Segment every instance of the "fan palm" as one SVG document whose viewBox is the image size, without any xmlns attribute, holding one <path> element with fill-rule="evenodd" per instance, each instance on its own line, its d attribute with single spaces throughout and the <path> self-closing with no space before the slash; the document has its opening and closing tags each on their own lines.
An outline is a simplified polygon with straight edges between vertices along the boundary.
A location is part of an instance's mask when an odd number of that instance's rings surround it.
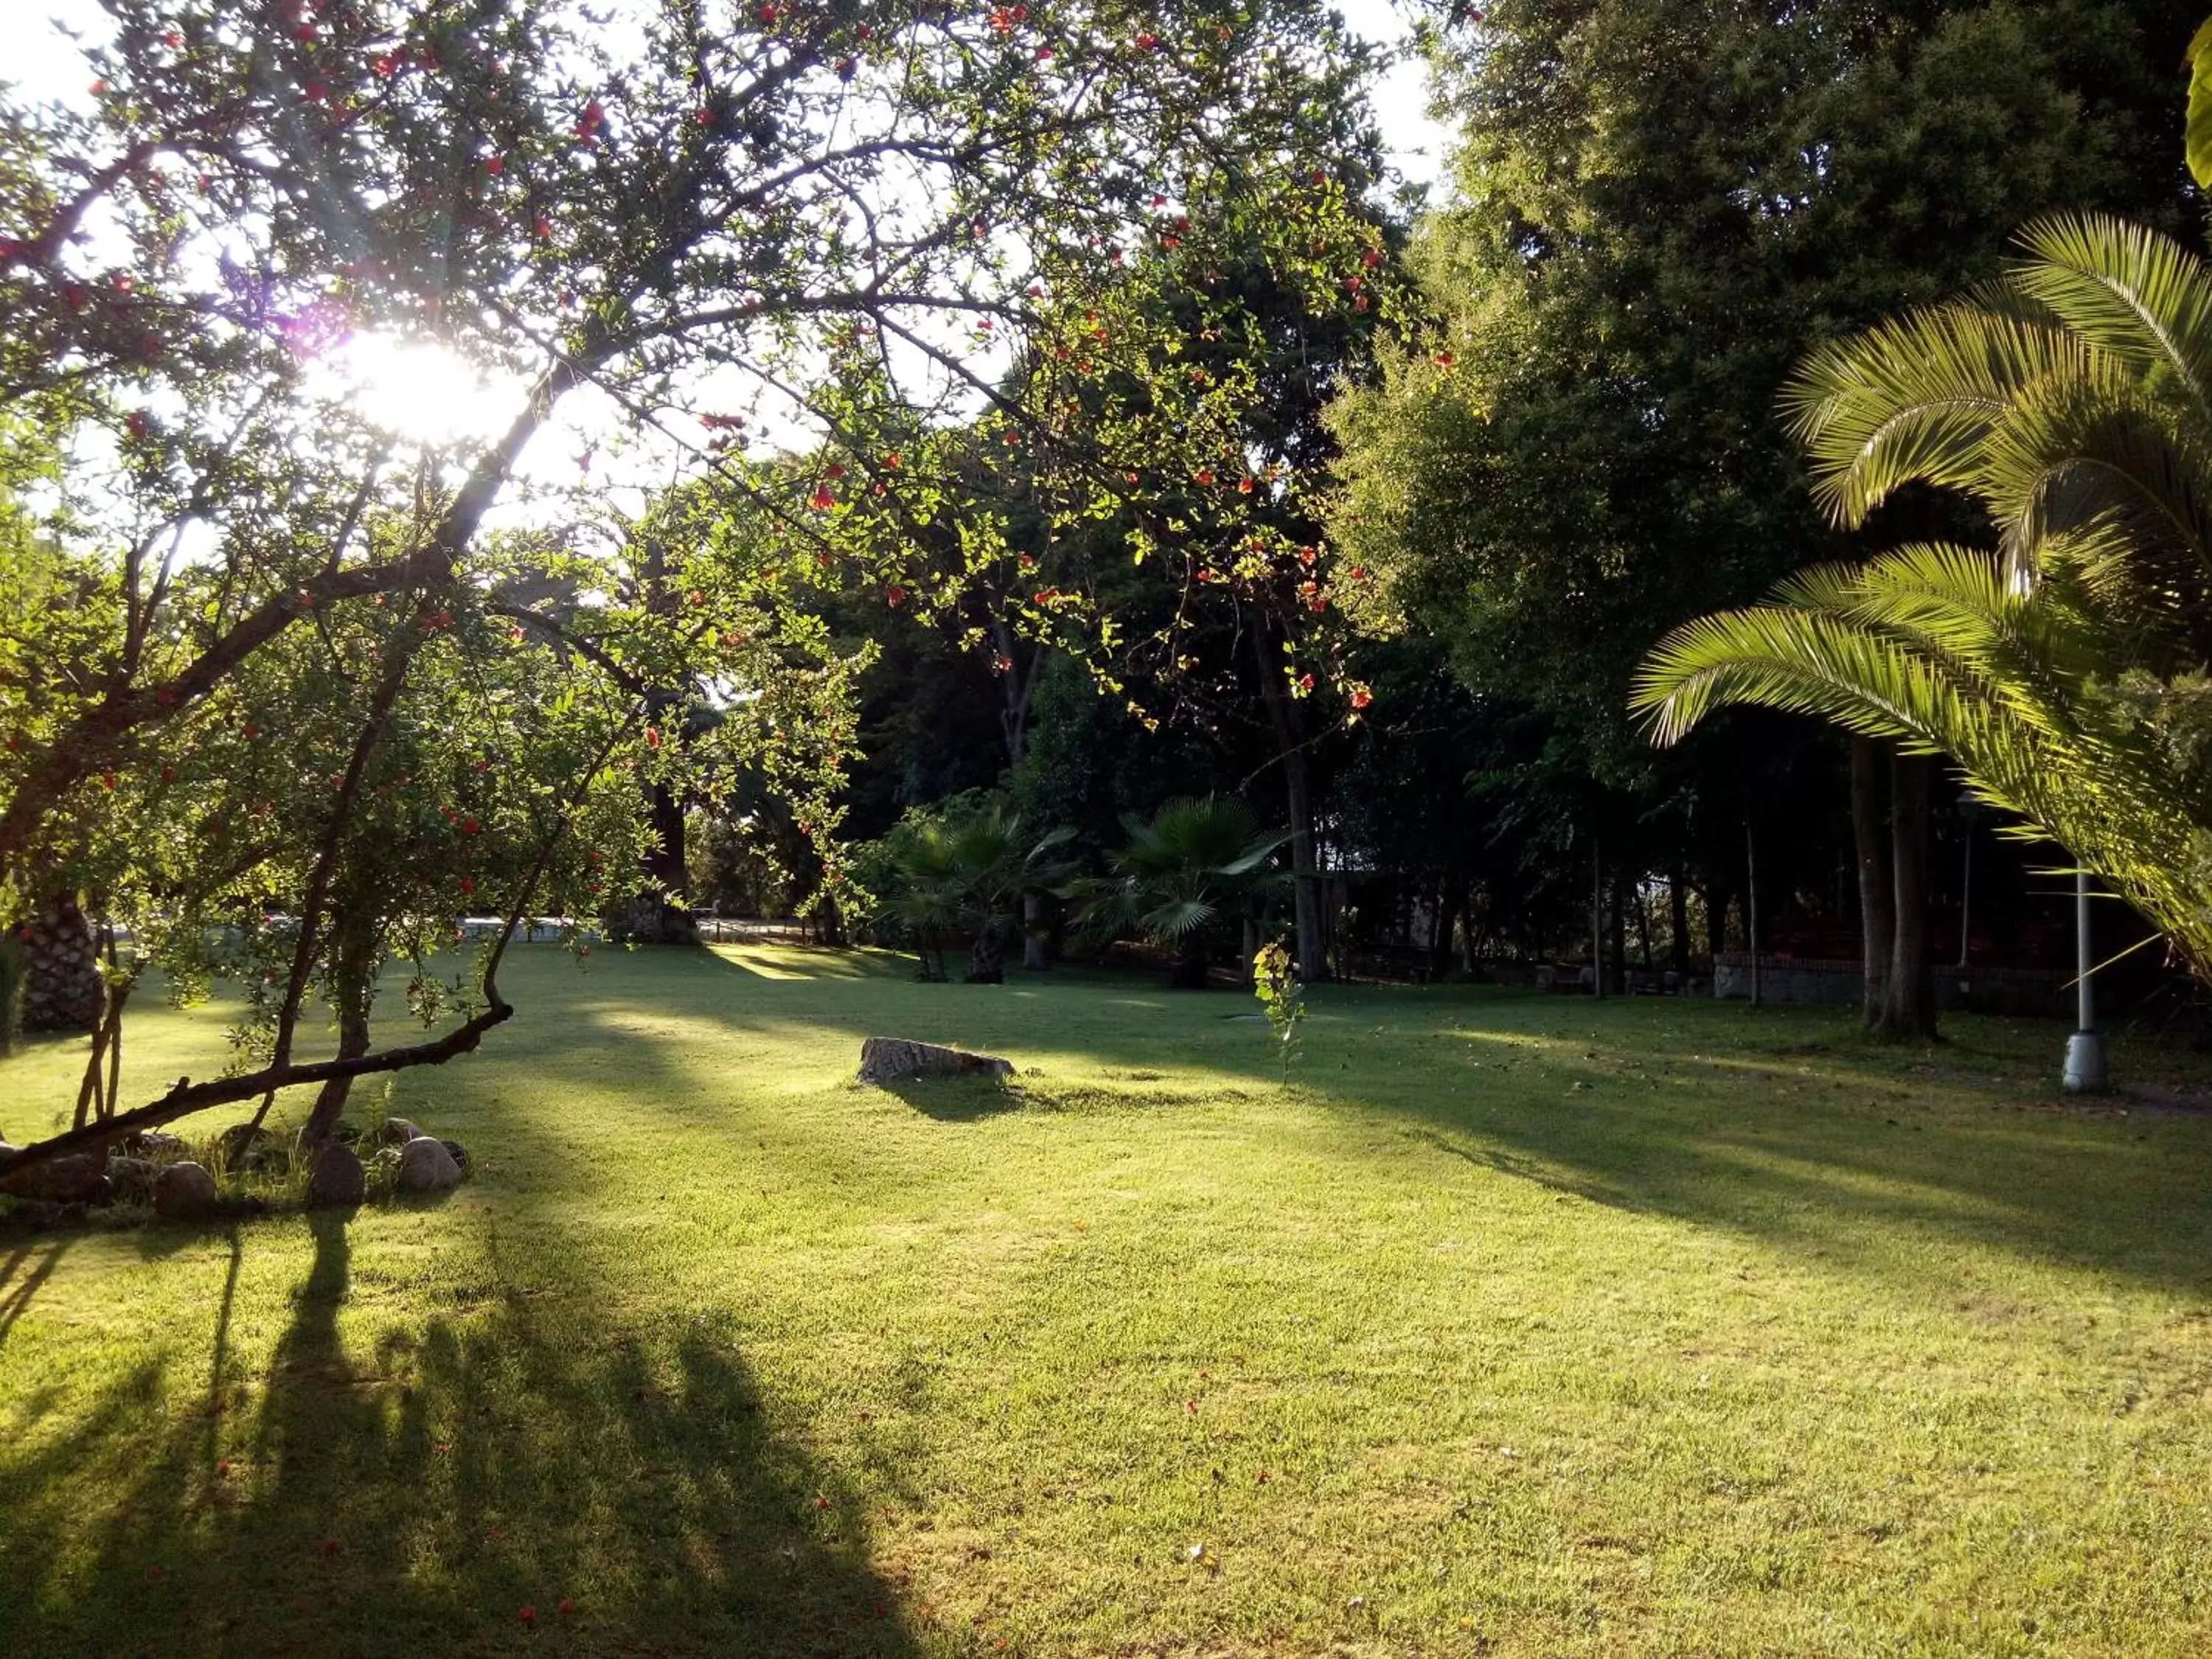
<svg viewBox="0 0 2212 1659">
<path fill-rule="evenodd" d="M 1860 732 L 1953 757 L 1975 793 L 2061 842 L 2142 906 L 2201 967 L 2212 963 L 2212 685 L 2203 672 L 2212 653 L 2212 277 L 2201 260 L 2156 234 L 2103 217 L 2048 221 L 2027 233 L 2027 256 L 1996 284 L 1956 302 L 1908 314 L 1810 359 L 1791 394 L 1795 423 L 1814 460 L 1819 495 L 1839 524 L 1855 527 L 1900 487 L 1917 481 L 1961 491 L 1986 509 L 1998 531 L 1996 551 L 1925 544 L 1886 554 L 1863 569 L 1826 568 L 1799 574 L 1759 607 L 1704 617 L 1670 634 L 1644 662 L 1633 698 L 1662 742 L 1674 742 L 1717 705 L 1746 702 L 1823 715 Z"/>
<path fill-rule="evenodd" d="M 997 983 L 1002 979 L 1005 934 L 1018 921 L 1023 898 L 1030 893 L 1053 890 L 1073 872 L 1057 854 L 1074 832 L 1063 827 L 1035 837 L 1028 834 L 1020 817 L 1000 802 L 946 818 L 926 817 L 902 826 L 890 854 L 899 890 L 886 909 L 914 932 L 926 974 L 944 977 L 942 940 L 949 934 L 963 934 L 969 940 L 969 981 Z"/>
<path fill-rule="evenodd" d="M 1262 831 L 1249 808 L 1234 798 L 1174 799 L 1162 806 L 1149 823 L 1131 813 L 1122 817 L 1129 842 L 1110 857 L 1111 879 L 1097 888 L 1085 913 L 1085 926 L 1093 933 L 1133 933 L 1178 951 L 1173 982 L 1179 988 L 1200 988 L 1206 985 L 1209 951 L 1224 923 L 1242 916 L 1254 897 L 1282 884 L 1284 876 L 1268 867 L 1268 860 L 1287 838 L 1285 834 Z"/>
</svg>

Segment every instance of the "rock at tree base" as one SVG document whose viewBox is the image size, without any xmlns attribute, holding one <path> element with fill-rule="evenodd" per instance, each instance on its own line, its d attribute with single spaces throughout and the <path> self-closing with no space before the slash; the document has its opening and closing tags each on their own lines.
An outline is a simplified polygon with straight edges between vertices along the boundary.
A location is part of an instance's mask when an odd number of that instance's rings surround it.
<svg viewBox="0 0 2212 1659">
<path fill-rule="evenodd" d="M 154 1205 L 158 1215 L 166 1219 L 198 1219 L 213 1212 L 218 1201 L 218 1188 L 213 1175 L 201 1164 L 189 1162 L 169 1165 L 159 1170 L 153 1185 Z"/>
<path fill-rule="evenodd" d="M 1012 1077 L 1015 1067 L 1006 1060 L 939 1045 L 904 1040 L 870 1037 L 864 1040 L 858 1078 L 862 1083 L 880 1084 L 913 1078 L 971 1074 Z"/>
<path fill-rule="evenodd" d="M 351 1147 L 343 1143 L 334 1142 L 323 1148 L 312 1166 L 308 1186 L 309 1204 L 317 1206 L 349 1206 L 360 1205 L 365 1195 L 366 1182 L 364 1165 Z"/>
<path fill-rule="evenodd" d="M 133 1133 L 125 1139 L 123 1149 L 127 1155 L 140 1158 L 155 1158 L 181 1154 L 185 1149 L 185 1144 L 181 1137 L 159 1130 L 146 1130 Z"/>
<path fill-rule="evenodd" d="M 449 1188 L 459 1183 L 463 1175 L 459 1165 L 441 1141 L 425 1136 L 409 1140 L 401 1150 L 396 1180 L 399 1188 L 411 1192 L 429 1192 Z"/>
<path fill-rule="evenodd" d="M 411 1140 L 423 1137 L 424 1133 L 421 1127 L 409 1120 L 393 1117 L 386 1119 L 377 1132 L 377 1139 L 383 1145 L 403 1146 Z"/>
<path fill-rule="evenodd" d="M 143 1204 L 150 1202 L 158 1169 L 155 1164 L 143 1158 L 120 1154 L 109 1157 L 106 1169 L 111 1202 Z"/>
<path fill-rule="evenodd" d="M 62 1156 L 12 1176 L 0 1178 L 0 1194 L 33 1201 L 58 1204 L 98 1202 L 106 1195 L 108 1186 L 103 1158 L 89 1153 Z"/>
<path fill-rule="evenodd" d="M 289 1167 L 289 1155 L 276 1135 L 266 1127 L 246 1123 L 235 1125 L 223 1131 L 218 1142 L 225 1167 L 234 1170 L 243 1169 L 281 1173 Z"/>
</svg>

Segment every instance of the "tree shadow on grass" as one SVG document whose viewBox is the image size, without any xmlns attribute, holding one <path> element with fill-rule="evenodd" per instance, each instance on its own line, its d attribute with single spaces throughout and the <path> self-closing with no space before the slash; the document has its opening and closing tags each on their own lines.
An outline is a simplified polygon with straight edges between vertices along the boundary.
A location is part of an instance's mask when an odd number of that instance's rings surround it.
<svg viewBox="0 0 2212 1659">
<path fill-rule="evenodd" d="M 8 1652 L 29 1655 L 304 1653 L 374 1656 L 495 1651 L 534 1638 L 567 1654 L 904 1656 L 914 1650 L 891 1586 L 869 1568 L 857 1504 L 768 1425 L 740 1355 L 696 1323 L 670 1337 L 615 1335 L 571 1296 L 542 1298 L 492 1276 L 449 1291 L 450 1307 L 386 1334 L 368 1353 L 349 1352 L 338 1322 L 353 1277 L 345 1221 L 324 1212 L 313 1217 L 313 1259 L 263 1375 L 248 1374 L 231 1357 L 227 1304 L 217 1329 L 212 1388 L 203 1395 L 184 1355 L 133 1366 L 74 1413 L 70 1433 L 16 1458 L 0 1449 L 0 1624 Z"/>
<path fill-rule="evenodd" d="M 33 1242 L 9 1247 L 4 1260 L 0 1260 L 0 1344 L 4 1344 L 9 1333 L 55 1270 L 70 1242 L 64 1238 Z"/>
<path fill-rule="evenodd" d="M 922 1115 L 939 1122 L 969 1122 L 1019 1109 L 1024 1103 L 1021 1090 L 1009 1079 L 997 1075 L 975 1075 L 907 1079 L 867 1085 L 893 1096 Z"/>
</svg>

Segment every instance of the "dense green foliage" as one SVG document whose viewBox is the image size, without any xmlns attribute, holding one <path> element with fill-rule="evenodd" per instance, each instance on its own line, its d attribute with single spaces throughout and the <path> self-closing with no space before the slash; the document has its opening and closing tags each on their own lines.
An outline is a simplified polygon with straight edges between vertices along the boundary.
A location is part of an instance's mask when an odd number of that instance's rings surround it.
<svg viewBox="0 0 2212 1659">
<path fill-rule="evenodd" d="M 1862 571 L 1821 569 L 1797 578 L 1767 607 L 1702 618 L 1670 636 L 1655 653 L 1638 695 L 1670 739 L 1724 702 L 1753 702 L 1827 715 L 1873 735 L 1898 738 L 1953 757 L 1980 796 L 2048 834 L 2138 903 L 2203 974 L 2212 963 L 2212 790 L 2205 775 L 2208 653 L 2212 653 L 2212 269 L 2163 237 L 2107 219 L 2048 222 L 2027 234 L 2028 253 L 1997 289 L 1901 319 L 1814 358 L 1800 385 L 1798 423 L 1821 476 L 1818 494 L 1844 524 L 1859 524 L 1905 485 L 1923 482 L 1960 491 L 1990 515 L 2002 551 L 1927 544 L 1885 556 Z"/>
</svg>

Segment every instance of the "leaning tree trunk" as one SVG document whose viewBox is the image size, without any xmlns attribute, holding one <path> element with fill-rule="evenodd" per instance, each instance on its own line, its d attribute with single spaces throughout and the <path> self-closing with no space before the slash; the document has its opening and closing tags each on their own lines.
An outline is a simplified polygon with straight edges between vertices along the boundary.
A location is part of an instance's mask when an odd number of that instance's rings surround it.
<svg viewBox="0 0 2212 1659">
<path fill-rule="evenodd" d="M 1884 1010 L 1884 1034 L 1898 1037 L 1934 1037 L 1937 1033 L 1934 979 L 1928 967 L 1926 880 L 1930 760 L 1923 757 L 1897 756 L 1893 762 L 1892 858 L 1895 924 Z"/>
<path fill-rule="evenodd" d="M 103 979 L 99 970 L 96 943 L 92 928 L 73 893 L 51 896 L 17 933 L 25 963 L 23 1024 L 27 1030 L 93 1031 L 100 1027 L 107 1000 Z"/>
<path fill-rule="evenodd" d="M 1889 746 L 1872 738 L 1856 736 L 1850 740 L 1850 805 L 1856 860 L 1862 927 L 1863 975 L 1863 1023 L 1869 1032 L 1888 1029 L 1887 986 L 1891 957 L 1894 952 L 1897 914 L 1892 876 L 1890 838 L 1885 821 L 1885 778 L 1890 769 Z"/>
</svg>

